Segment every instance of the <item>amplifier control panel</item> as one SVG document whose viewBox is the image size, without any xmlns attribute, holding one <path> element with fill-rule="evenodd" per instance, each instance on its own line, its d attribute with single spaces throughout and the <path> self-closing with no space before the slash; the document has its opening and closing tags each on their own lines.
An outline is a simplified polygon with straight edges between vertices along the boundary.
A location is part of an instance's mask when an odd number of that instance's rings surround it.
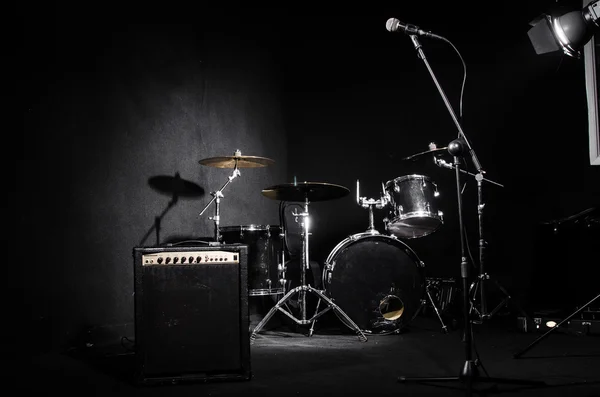
<svg viewBox="0 0 600 397">
<path fill-rule="evenodd" d="M 235 252 L 215 250 L 211 250 L 209 251 L 198 251 L 176 252 L 162 252 L 142 255 L 142 265 L 145 266 L 168 265 L 178 265 L 201 264 L 207 263 L 210 264 L 235 264 L 239 263 L 239 253 Z"/>
</svg>

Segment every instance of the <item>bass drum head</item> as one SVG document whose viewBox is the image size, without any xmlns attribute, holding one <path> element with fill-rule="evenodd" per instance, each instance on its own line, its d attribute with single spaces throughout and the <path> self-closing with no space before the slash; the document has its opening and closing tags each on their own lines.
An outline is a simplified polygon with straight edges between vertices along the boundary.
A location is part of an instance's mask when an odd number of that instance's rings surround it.
<svg viewBox="0 0 600 397">
<path fill-rule="evenodd" d="M 398 332 L 410 322 L 416 315 L 424 297 L 425 283 L 424 266 L 415 253 L 404 243 L 393 237 L 384 235 L 359 234 L 350 237 L 338 245 L 330 255 L 325 266 L 323 280 L 325 287 L 331 298 L 364 332 L 378 334 Z"/>
</svg>

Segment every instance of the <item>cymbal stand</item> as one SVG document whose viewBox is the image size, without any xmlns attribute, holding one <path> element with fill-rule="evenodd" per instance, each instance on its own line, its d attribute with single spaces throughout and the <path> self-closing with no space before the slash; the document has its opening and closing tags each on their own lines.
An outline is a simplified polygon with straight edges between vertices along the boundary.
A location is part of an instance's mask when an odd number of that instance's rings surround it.
<svg viewBox="0 0 600 397">
<path fill-rule="evenodd" d="M 208 218 L 214 221 L 214 242 L 209 242 L 209 245 L 220 245 L 222 237 L 220 233 L 220 201 L 223 197 L 222 191 L 237 177 L 241 175 L 237 165 L 237 161 L 236 159 L 234 168 L 231 175 L 228 178 L 224 185 L 218 190 L 210 193 L 213 197 L 200 213 L 199 216 L 202 216 L 203 214 L 212 203 L 215 202 L 215 215 Z"/>
<path fill-rule="evenodd" d="M 297 325 L 304 325 L 313 324 L 317 319 L 330 310 L 334 311 L 346 326 L 352 329 L 357 333 L 359 340 L 364 342 L 368 340 L 361 329 L 352 321 L 348 315 L 344 312 L 331 300 L 320 291 L 306 283 L 306 269 L 310 269 L 309 252 L 309 201 L 307 196 L 304 203 L 304 211 L 301 213 L 293 213 L 294 216 L 303 218 L 303 240 L 301 281 L 301 285 L 292 289 L 281 298 L 254 329 L 250 337 L 251 344 L 253 344 L 257 335 L 263 327 L 277 311 L 280 311 L 294 321 Z M 320 298 L 314 315 L 309 319 L 307 319 L 306 306 L 306 292 L 314 293 Z M 300 319 L 296 318 L 284 305 L 295 294 L 299 294 Z M 320 311 L 318 311 L 321 300 L 326 301 L 327 307 Z M 308 336 L 312 336 L 312 327 L 311 329 Z"/>
<path fill-rule="evenodd" d="M 460 169 L 460 172 L 474 177 L 477 182 L 477 186 L 478 206 L 477 204 L 478 216 L 479 250 L 479 273 L 476 278 L 471 284 L 469 290 L 471 302 L 471 309 L 478 318 L 474 323 L 481 323 L 485 320 L 489 320 L 503 307 L 511 301 L 525 317 L 530 318 L 527 314 L 500 283 L 489 275 L 485 270 L 485 251 L 487 243 L 484 237 L 483 216 L 485 205 L 483 201 L 483 193 L 482 182 L 485 181 L 496 185 L 500 187 L 504 185 L 483 177 L 482 171 L 476 174 Z M 504 298 L 496 307 L 489 311 L 488 308 L 486 293 L 486 283 L 493 282 L 496 287 L 503 293 Z M 442 159 L 434 157 L 435 164 L 445 168 L 454 169 L 453 165 L 448 163 Z M 479 304 L 477 304 L 477 297 L 479 297 Z"/>
<path fill-rule="evenodd" d="M 467 139 L 452 107 L 427 60 L 421 44 L 416 34 L 412 33 L 410 37 L 418 56 L 424 63 L 459 132 L 458 139 L 448 144 L 448 151 L 453 155 L 456 184 L 457 202 L 461 250 L 461 261 L 460 265 L 463 295 L 463 313 L 464 327 L 465 359 L 458 376 L 450 377 L 408 377 L 402 376 L 398 378 L 398 382 L 437 382 L 458 381 L 466 383 L 465 391 L 467 396 L 472 396 L 473 386 L 476 382 L 501 383 L 509 383 L 527 385 L 535 385 L 546 384 L 542 382 L 524 380 L 486 377 L 482 378 L 478 371 L 479 360 L 473 360 L 473 343 L 469 305 L 469 294 L 468 289 L 469 267 L 465 250 L 462 203 L 462 194 L 460 186 L 460 156 L 465 152 L 469 153 L 475 166 L 479 173 L 483 173 L 482 168 L 473 149 Z M 451 44 L 447 39 L 436 35 L 437 38 Z"/>
</svg>

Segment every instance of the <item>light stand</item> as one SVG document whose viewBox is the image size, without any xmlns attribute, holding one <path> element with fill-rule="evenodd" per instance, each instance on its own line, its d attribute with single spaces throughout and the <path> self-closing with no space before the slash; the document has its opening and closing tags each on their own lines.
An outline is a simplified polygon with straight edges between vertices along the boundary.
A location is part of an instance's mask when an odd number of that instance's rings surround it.
<svg viewBox="0 0 600 397">
<path fill-rule="evenodd" d="M 460 156 L 468 151 L 479 174 L 483 174 L 482 168 L 462 129 L 458 120 L 446 96 L 426 58 L 416 33 L 420 31 L 417 27 L 412 27 L 410 37 L 419 57 L 425 64 L 459 132 L 459 138 L 448 145 L 448 150 L 454 157 L 454 165 L 456 181 L 457 201 L 461 250 L 461 265 L 460 263 L 463 297 L 464 335 L 465 349 L 465 360 L 458 376 L 454 377 L 406 377 L 402 376 L 398 378 L 398 382 L 435 382 L 458 381 L 466 383 L 466 395 L 471 397 L 473 384 L 477 382 L 500 383 L 507 383 L 527 385 L 544 385 L 544 382 L 489 377 L 481 378 L 476 363 L 473 359 L 472 333 L 470 320 L 468 278 L 469 280 L 469 268 L 465 250 L 462 203 L 460 184 Z M 396 20 L 388 20 L 388 30 L 396 31 L 400 23 Z M 435 35 L 434 37 L 448 41 L 440 36 Z"/>
</svg>

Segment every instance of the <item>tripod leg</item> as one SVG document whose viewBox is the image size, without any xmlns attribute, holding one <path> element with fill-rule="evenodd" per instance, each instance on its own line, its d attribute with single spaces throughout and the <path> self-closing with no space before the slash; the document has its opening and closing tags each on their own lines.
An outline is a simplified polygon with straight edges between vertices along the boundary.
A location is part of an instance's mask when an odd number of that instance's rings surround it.
<svg viewBox="0 0 600 397">
<path fill-rule="evenodd" d="M 427 286 L 426 284 L 426 293 L 433 308 L 442 326 L 442 329 L 444 333 L 448 333 L 448 330 L 434 301 L 431 295 L 428 284 Z"/>
<path fill-rule="evenodd" d="M 477 317 L 478 318 L 473 320 L 473 323 L 477 324 L 481 324 L 485 314 L 477 308 L 476 304 L 477 294 L 481 280 L 482 279 L 478 278 L 472 282 L 469 291 L 469 295 L 471 296 L 470 301 L 471 301 L 470 305 L 470 309 L 469 313 L 474 312 Z"/>
<path fill-rule="evenodd" d="M 312 335 L 314 331 L 314 327 L 316 322 L 316 317 L 315 317 L 311 324 L 311 326 L 309 330 L 309 336 L 313 336 Z M 315 313 L 318 313 L 319 311 L 319 307 L 321 302 L 321 298 L 319 298 L 315 311 Z"/>
<path fill-rule="evenodd" d="M 528 321 L 533 321 L 518 303 L 500 283 L 487 274 L 482 274 L 471 286 L 470 291 L 473 295 L 473 302 L 471 305 L 471 310 L 474 311 L 479 319 L 473 322 L 477 324 L 481 324 L 483 320 L 491 319 L 502 307 L 506 306 L 510 301 L 517 309 Z M 485 296 L 481 296 L 481 310 L 478 310 L 475 304 L 477 290 L 479 288 L 483 289 L 483 284 L 487 281 L 492 281 L 498 289 L 504 295 L 504 299 L 490 312 L 487 312 Z"/>
<path fill-rule="evenodd" d="M 518 358 L 522 356 L 526 352 L 528 351 L 548 336 L 555 330 L 557 329 L 563 324 L 582 311 L 589 306 L 600 297 L 600 294 L 599 294 L 587 303 L 574 312 L 564 319 L 559 323 L 548 331 L 535 340 L 529 345 L 525 348 L 519 352 L 513 355 L 514 358 Z"/>
<path fill-rule="evenodd" d="M 275 313 L 276 311 L 281 310 L 285 314 L 289 316 L 287 312 L 280 308 L 291 298 L 291 296 L 300 291 L 301 287 L 298 287 L 291 290 L 274 305 L 265 316 L 254 329 L 250 337 L 251 344 L 253 344 L 257 334 L 259 332 Z"/>
<path fill-rule="evenodd" d="M 318 295 L 320 299 L 326 302 L 329 308 L 333 309 L 335 313 L 341 315 L 345 324 L 356 332 L 358 336 L 361 341 L 366 342 L 367 338 L 357 324 L 354 323 L 347 314 L 340 309 L 336 304 L 327 297 L 320 291 L 308 285 L 308 290 Z"/>
<path fill-rule="evenodd" d="M 529 316 L 528 315 L 518 303 L 507 291 L 496 279 L 493 280 L 495 284 L 499 289 L 506 297 L 506 298 L 501 305 L 505 303 L 510 301 L 517 309 L 522 315 L 526 317 L 527 320 L 531 320 Z M 491 315 L 495 314 L 499 308 L 500 304 L 499 307 L 495 308 L 492 313 Z"/>
</svg>

